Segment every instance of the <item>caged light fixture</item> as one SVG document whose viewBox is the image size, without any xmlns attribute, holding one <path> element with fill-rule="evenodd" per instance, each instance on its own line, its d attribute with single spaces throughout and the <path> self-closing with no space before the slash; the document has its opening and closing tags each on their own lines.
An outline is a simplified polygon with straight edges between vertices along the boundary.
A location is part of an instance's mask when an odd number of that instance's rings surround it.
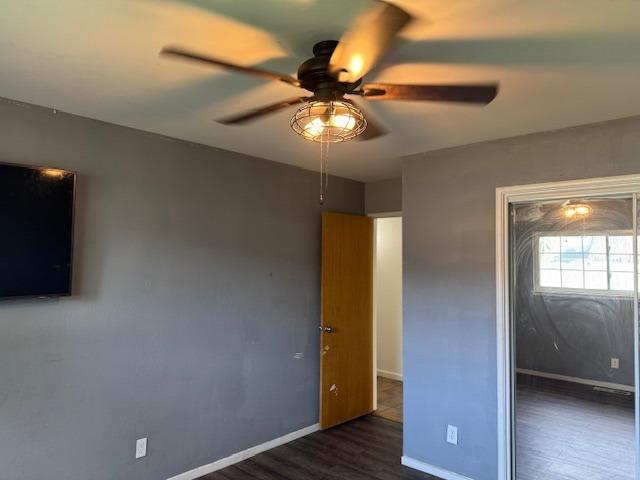
<svg viewBox="0 0 640 480">
<path fill-rule="evenodd" d="M 290 124 L 294 131 L 306 139 L 322 143 L 338 143 L 352 139 L 363 133 L 367 126 L 367 122 L 361 111 L 352 103 L 342 100 L 331 100 L 329 101 L 315 101 L 309 102 L 300 107 L 292 118 Z"/>
<path fill-rule="evenodd" d="M 290 123 L 292 130 L 303 138 L 320 144 L 320 205 L 323 205 L 326 192 L 329 185 L 329 145 L 333 143 L 340 143 L 355 138 L 367 129 L 367 121 L 360 109 L 351 102 L 347 100 L 330 96 L 328 100 L 312 100 L 301 106 L 291 119 Z"/>
<path fill-rule="evenodd" d="M 304 139 L 320 143 L 320 205 L 324 204 L 325 195 L 328 187 L 328 167 L 329 145 L 333 143 L 339 143 L 353 139 L 364 132 L 367 127 L 367 122 L 362 112 L 350 101 L 340 98 L 330 98 L 326 100 L 314 100 L 306 103 L 296 111 L 290 122 L 291 128 Z"/>
</svg>

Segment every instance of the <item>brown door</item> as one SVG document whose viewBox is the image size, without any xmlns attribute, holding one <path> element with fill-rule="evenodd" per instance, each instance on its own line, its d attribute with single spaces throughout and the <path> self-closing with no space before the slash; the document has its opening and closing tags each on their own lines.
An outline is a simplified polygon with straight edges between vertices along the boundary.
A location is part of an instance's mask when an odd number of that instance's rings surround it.
<svg viewBox="0 0 640 480">
<path fill-rule="evenodd" d="M 321 333 L 320 424 L 325 429 L 369 413 L 373 410 L 373 324 L 372 317 L 373 285 L 373 220 L 367 217 L 323 212 L 322 223 L 322 283 Z"/>
</svg>

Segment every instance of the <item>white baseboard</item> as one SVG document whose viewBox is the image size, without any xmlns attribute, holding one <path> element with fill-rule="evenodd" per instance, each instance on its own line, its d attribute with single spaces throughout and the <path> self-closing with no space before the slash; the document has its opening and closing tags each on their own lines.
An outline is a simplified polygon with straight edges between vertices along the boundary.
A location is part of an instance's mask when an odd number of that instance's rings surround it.
<svg viewBox="0 0 640 480">
<path fill-rule="evenodd" d="M 422 462 L 406 456 L 402 456 L 401 463 L 405 466 L 440 478 L 444 480 L 473 480 L 470 478 L 454 472 Z"/>
<path fill-rule="evenodd" d="M 571 382 L 586 385 L 606 388 L 630 392 L 634 392 L 634 387 L 626 385 L 580 378 L 532 370 L 517 368 L 517 373 L 521 373 L 529 375 L 558 380 Z"/>
<path fill-rule="evenodd" d="M 399 381 L 403 381 L 403 374 L 401 374 L 384 370 L 379 369 L 378 368 L 377 373 L 378 376 L 390 379 Z"/>
<path fill-rule="evenodd" d="M 277 438 L 234 454 L 206 465 L 201 466 L 191 470 L 169 478 L 168 480 L 194 480 L 200 477 L 240 462 L 263 452 L 282 445 L 320 430 L 320 425 L 316 424 Z"/>
</svg>

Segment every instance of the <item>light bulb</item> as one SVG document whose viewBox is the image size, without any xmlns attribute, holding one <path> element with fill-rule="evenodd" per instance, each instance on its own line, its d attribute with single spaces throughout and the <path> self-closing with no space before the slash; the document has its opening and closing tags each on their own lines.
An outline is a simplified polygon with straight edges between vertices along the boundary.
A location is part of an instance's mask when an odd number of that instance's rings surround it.
<svg viewBox="0 0 640 480">
<path fill-rule="evenodd" d="M 576 206 L 575 211 L 578 215 L 585 215 L 589 214 L 591 209 L 588 206 L 584 205 L 578 205 L 580 206 Z"/>
<path fill-rule="evenodd" d="M 348 130 L 353 130 L 355 126 L 356 122 L 355 118 L 349 115 L 343 115 L 337 115 L 331 118 L 331 124 L 332 126 Z"/>
<path fill-rule="evenodd" d="M 349 73 L 352 74 L 352 77 L 358 77 L 363 69 L 364 63 L 362 56 L 358 54 L 353 56 L 349 64 Z"/>
<path fill-rule="evenodd" d="M 319 117 L 316 118 L 305 126 L 304 131 L 307 134 L 312 137 L 320 136 L 324 131 L 326 127 L 326 123 L 324 123 Z"/>
</svg>

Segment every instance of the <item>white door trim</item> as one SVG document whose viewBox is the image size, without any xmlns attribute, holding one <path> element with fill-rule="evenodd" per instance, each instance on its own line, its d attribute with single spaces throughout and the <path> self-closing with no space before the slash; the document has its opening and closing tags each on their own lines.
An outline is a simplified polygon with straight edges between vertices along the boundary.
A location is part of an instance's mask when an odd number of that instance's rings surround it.
<svg viewBox="0 0 640 480">
<path fill-rule="evenodd" d="M 402 217 L 402 211 L 391 211 L 389 212 L 377 212 L 367 213 L 367 216 L 373 218 L 381 218 L 398 217 Z"/>
<path fill-rule="evenodd" d="M 512 409 L 513 403 L 512 382 L 513 368 L 511 355 L 512 341 L 510 321 L 509 280 L 509 204 L 513 203 L 538 201 L 589 196 L 599 196 L 632 195 L 640 192 L 640 175 L 621 176 L 503 187 L 496 188 L 496 326 L 497 344 L 498 458 L 499 480 L 513 480 L 512 475 L 513 468 L 512 459 L 513 436 L 512 431 Z M 639 399 L 636 395 L 636 463 L 640 457 L 639 443 L 640 433 L 639 416 Z M 635 333 L 636 343 L 636 359 L 638 355 L 638 324 L 636 311 Z M 635 378 L 635 390 L 639 391 L 638 369 L 636 367 Z M 636 472 L 640 480 L 640 468 L 636 467 Z M 636 310 L 638 303 L 636 288 Z"/>
<path fill-rule="evenodd" d="M 373 332 L 372 339 L 373 343 L 372 354 L 372 371 L 373 377 L 372 382 L 372 393 L 373 397 L 372 404 L 374 412 L 378 409 L 377 367 L 377 359 L 378 355 L 377 348 L 378 341 L 377 334 L 378 325 L 377 302 L 378 289 L 377 268 L 377 248 L 378 244 L 377 239 L 378 224 L 377 219 L 383 217 L 373 217 L 373 243 L 372 274 L 373 278 L 372 311 Z"/>
</svg>

